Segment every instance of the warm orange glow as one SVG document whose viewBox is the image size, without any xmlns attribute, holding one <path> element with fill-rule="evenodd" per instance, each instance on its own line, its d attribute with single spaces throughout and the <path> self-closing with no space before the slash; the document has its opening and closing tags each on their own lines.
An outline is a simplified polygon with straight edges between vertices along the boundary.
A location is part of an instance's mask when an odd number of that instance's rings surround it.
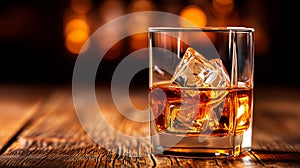
<svg viewBox="0 0 300 168">
<path fill-rule="evenodd" d="M 112 60 L 122 57 L 123 55 L 122 53 L 124 48 L 121 48 L 125 45 L 123 41 L 119 41 L 119 42 L 114 44 L 114 45 L 109 48 L 109 50 L 104 57 L 104 59 L 111 60 Z"/>
<path fill-rule="evenodd" d="M 76 54 L 78 54 L 80 51 L 83 45 L 86 41 L 88 39 L 89 35 L 87 32 L 79 30 L 75 30 L 68 34 L 65 41 L 65 45 L 70 52 Z"/>
<path fill-rule="evenodd" d="M 92 6 L 92 1 L 90 0 L 71 0 L 71 9 L 77 13 L 80 14 L 85 14 L 91 10 Z"/>
<path fill-rule="evenodd" d="M 74 30 L 76 31 L 72 31 L 70 34 L 69 33 L 67 37 L 68 41 L 72 42 L 73 43 L 79 43 L 83 42 L 87 40 L 88 36 L 87 32 L 79 30 Z"/>
<path fill-rule="evenodd" d="M 151 1 L 147 0 L 137 0 L 133 2 L 131 7 L 131 11 L 133 12 L 146 11 L 154 10 L 154 5 Z"/>
<path fill-rule="evenodd" d="M 250 117 L 248 115 L 249 109 L 249 104 L 248 106 L 249 100 L 249 98 L 247 97 L 243 97 L 239 98 L 238 102 L 239 104 L 239 108 L 238 106 L 237 111 L 236 118 L 239 119 L 240 122 L 239 125 L 243 125 L 245 124 L 244 122 L 248 120 L 246 119 Z"/>
<path fill-rule="evenodd" d="M 120 2 L 122 1 L 112 0 L 107 0 L 103 2 L 103 3 L 99 8 L 99 12 L 101 19 L 102 17 L 104 21 L 107 22 L 113 19 L 121 16 L 125 14 L 125 12 L 124 5 Z"/>
<path fill-rule="evenodd" d="M 225 5 L 233 4 L 233 0 L 213 0 L 216 2 L 220 4 Z"/>
<path fill-rule="evenodd" d="M 112 60 L 118 58 L 122 56 L 122 52 L 124 48 L 125 42 L 121 40 L 122 38 L 122 32 L 124 27 L 118 26 L 116 26 L 112 24 L 108 24 L 106 28 L 101 30 L 101 33 L 97 33 L 94 35 L 94 39 L 96 42 L 100 50 L 109 50 L 109 54 L 108 52 L 107 55 L 105 55 L 104 59 L 108 59 Z"/>
<path fill-rule="evenodd" d="M 85 43 L 89 36 L 90 32 L 90 28 L 86 22 L 82 19 L 72 19 L 66 24 L 65 31 L 65 45 L 69 52 L 70 51 L 72 53 L 77 54 L 79 53 L 84 43 Z"/>
<path fill-rule="evenodd" d="M 72 19 L 72 20 L 68 22 L 65 28 L 65 34 L 66 36 L 72 32 L 76 30 L 80 30 L 85 32 L 88 33 L 90 32 L 90 28 L 86 22 L 85 20 L 81 19 Z"/>
<path fill-rule="evenodd" d="M 234 5 L 233 0 L 213 0 L 212 4 L 213 6 L 214 12 L 217 16 L 221 17 L 225 17 L 229 15 L 229 14 L 233 12 L 234 8 Z"/>
<path fill-rule="evenodd" d="M 141 49 L 142 48 L 146 48 L 147 46 L 147 40 L 148 36 L 147 33 L 139 33 L 141 34 L 136 34 L 131 36 L 130 39 L 130 47 L 135 50 Z"/>
<path fill-rule="evenodd" d="M 206 26 L 207 22 L 207 17 L 203 10 L 197 6 L 193 5 L 191 5 L 186 7 L 181 11 L 180 16 L 190 21 L 197 26 L 200 27 Z M 190 26 L 186 24 L 188 23 L 181 22 L 181 25 L 184 27 Z"/>
</svg>

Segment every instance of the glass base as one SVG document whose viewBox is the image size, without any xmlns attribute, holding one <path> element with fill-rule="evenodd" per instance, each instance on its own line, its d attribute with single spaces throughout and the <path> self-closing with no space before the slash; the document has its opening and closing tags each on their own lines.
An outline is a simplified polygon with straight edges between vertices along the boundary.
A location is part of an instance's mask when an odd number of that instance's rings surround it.
<svg viewBox="0 0 300 168">
<path fill-rule="evenodd" d="M 222 137 L 206 136 L 184 136 L 176 134 L 167 134 L 159 133 L 151 137 L 152 148 L 151 149 L 151 153 L 157 155 L 175 155 L 181 157 L 198 157 L 213 158 L 217 158 L 234 157 L 245 153 L 251 150 L 251 129 L 249 129 L 242 134 L 238 135 L 231 135 Z"/>
</svg>

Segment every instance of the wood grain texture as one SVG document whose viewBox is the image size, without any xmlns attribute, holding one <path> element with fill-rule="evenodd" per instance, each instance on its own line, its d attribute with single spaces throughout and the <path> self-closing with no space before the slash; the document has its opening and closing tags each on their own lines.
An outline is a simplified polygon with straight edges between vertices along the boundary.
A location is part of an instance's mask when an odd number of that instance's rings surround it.
<svg viewBox="0 0 300 168">
<path fill-rule="evenodd" d="M 270 87 L 263 87 L 256 91 L 254 115 L 253 142 L 253 148 L 252 153 L 264 167 L 300 167 L 300 132 L 298 127 L 300 123 L 300 90 L 293 88 L 284 88 L 278 87 L 274 88 Z"/>
<path fill-rule="evenodd" d="M 11 85 L 1 85 L 0 88 L 0 150 L 0 154 L 4 152 L 6 147 L 10 143 L 9 141 L 14 138 L 14 137 L 26 124 L 39 107 L 42 101 L 42 99 L 45 95 L 48 89 L 43 87 L 44 88 L 35 87 L 35 90 L 32 89 L 32 87 L 17 85 L 9 86 Z"/>
<path fill-rule="evenodd" d="M 274 96 L 266 90 L 259 90 L 256 96 L 253 135 L 253 150 L 245 155 L 239 157 L 227 159 L 216 159 L 186 158 L 171 156 L 163 156 L 146 154 L 149 152 L 149 144 L 145 139 L 148 133 L 148 124 L 140 122 L 133 121 L 121 115 L 112 103 L 112 99 L 110 96 L 104 97 L 99 96 L 99 101 L 102 101 L 102 111 L 108 124 L 98 123 L 91 122 L 88 127 L 95 127 L 89 136 L 80 123 L 75 111 L 71 93 L 71 88 L 67 87 L 61 87 L 54 90 L 50 93 L 39 108 L 37 113 L 32 118 L 33 122 L 19 135 L 17 139 L 0 157 L 0 167 L 13 167 L 17 166 L 26 167 L 300 167 L 300 148 L 299 150 L 300 137 L 295 125 L 299 124 L 300 119 L 299 112 L 300 105 L 294 102 L 300 101 L 295 93 L 284 91 L 280 94 L 286 98 L 282 99 Z M 143 92 L 133 96 L 132 100 L 142 108 L 145 108 L 145 96 Z M 112 128 L 120 133 L 131 136 L 136 138 L 127 139 L 122 136 L 111 131 Z M 103 95 L 109 95 L 106 89 L 100 90 Z"/>
</svg>

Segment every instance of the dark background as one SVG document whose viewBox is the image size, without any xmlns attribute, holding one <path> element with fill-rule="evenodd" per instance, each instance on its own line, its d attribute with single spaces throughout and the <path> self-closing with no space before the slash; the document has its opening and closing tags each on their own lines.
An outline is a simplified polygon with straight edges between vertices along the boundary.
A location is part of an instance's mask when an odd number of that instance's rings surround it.
<svg viewBox="0 0 300 168">
<path fill-rule="evenodd" d="M 64 13 L 68 6 L 70 1 L 50 0 L 11 0 L 9 1 L 1 1 L 0 6 L 0 54 L 1 58 L 0 63 L 0 82 L 8 84 L 71 84 L 73 67 L 76 60 L 76 54 L 69 53 L 64 44 L 64 31 L 63 19 Z M 259 37 L 256 42 L 256 46 L 265 45 L 266 39 L 268 47 L 262 52 L 255 52 L 255 86 L 278 85 L 284 87 L 297 87 L 300 83 L 298 78 L 300 77 L 299 72 L 300 65 L 298 65 L 299 34 L 296 26 L 298 21 L 297 6 L 292 2 L 281 0 L 235 0 L 235 9 L 242 19 L 250 16 L 258 21 L 255 25 L 246 25 L 263 30 L 256 33 L 260 33 Z M 190 4 L 195 3 L 195 1 L 151 1 L 157 6 L 156 10 L 165 10 L 163 6 L 173 2 L 177 3 L 183 7 Z M 104 60 L 103 64 L 108 68 L 114 66 L 118 60 Z M 101 5 L 102 1 L 97 1 L 93 0 L 93 6 Z M 128 5 L 133 1 L 123 1 L 124 6 Z M 109 75 L 103 80 L 109 80 Z M 125 55 L 130 51 L 124 50 Z"/>
</svg>

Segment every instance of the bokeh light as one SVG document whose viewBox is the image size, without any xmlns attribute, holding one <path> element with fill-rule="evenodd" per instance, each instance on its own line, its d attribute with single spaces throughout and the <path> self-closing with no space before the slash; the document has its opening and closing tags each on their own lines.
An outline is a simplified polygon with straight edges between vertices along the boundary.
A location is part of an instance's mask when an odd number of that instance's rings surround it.
<svg viewBox="0 0 300 168">
<path fill-rule="evenodd" d="M 183 8 L 184 9 L 180 12 L 180 16 L 190 21 L 198 27 L 202 27 L 206 26 L 207 22 L 207 17 L 204 11 L 199 7 L 195 5 L 190 5 Z M 186 22 L 180 22 L 181 26 L 185 27 L 190 26 L 185 23 Z"/>
<path fill-rule="evenodd" d="M 233 0 L 213 0 L 212 3 L 213 8 L 215 15 L 217 15 L 219 17 L 226 17 L 234 11 L 234 5 Z"/>
<path fill-rule="evenodd" d="M 80 51 L 83 45 L 89 37 L 90 32 L 90 28 L 85 20 L 81 19 L 72 19 L 66 24 L 65 29 L 65 45 L 68 50 L 69 51 L 74 54 L 78 54 Z M 83 51 L 84 53 L 84 50 Z"/>
<path fill-rule="evenodd" d="M 150 11 L 155 9 L 155 6 L 152 1 L 148 0 L 136 0 L 132 2 L 129 8 L 130 10 L 130 12 L 135 12 L 146 11 Z"/>
<path fill-rule="evenodd" d="M 77 19 L 73 19 L 68 22 L 65 27 L 65 32 L 64 30 L 65 35 L 67 35 L 76 30 L 80 30 L 88 33 L 90 32 L 90 28 L 86 21 L 83 19 L 75 18 Z"/>
<path fill-rule="evenodd" d="M 146 15 L 140 15 L 142 16 L 134 17 L 128 20 L 126 27 L 126 28 L 129 33 L 129 34 L 133 34 L 130 32 L 136 32 L 139 30 L 147 30 L 147 29 L 150 25 L 150 19 L 152 19 L 144 16 Z M 130 12 L 137 12 L 146 11 L 150 11 L 155 9 L 155 6 L 152 1 L 148 0 L 134 0 L 129 6 Z M 137 50 L 142 48 L 147 47 L 147 41 L 148 35 L 145 33 L 140 33 L 142 34 L 138 34 L 130 36 L 130 42 L 129 47 L 133 50 Z"/>
<path fill-rule="evenodd" d="M 104 22 L 108 22 L 113 19 L 121 16 L 125 14 L 125 10 L 124 6 L 121 1 L 113 0 L 107 0 L 103 2 L 102 5 L 100 5 L 98 9 L 100 18 L 102 18 Z"/>
<path fill-rule="evenodd" d="M 140 34 L 135 34 L 131 36 L 130 37 L 130 48 L 134 50 L 138 50 L 139 49 L 148 47 L 148 43 L 147 42 L 148 38 L 148 34 L 146 33 L 138 33 Z M 143 56 L 147 57 L 149 56 L 145 55 Z"/>
<path fill-rule="evenodd" d="M 85 49 L 81 51 L 83 45 L 86 41 L 87 40 L 89 35 L 84 31 L 78 30 L 74 30 L 76 31 L 73 31 L 69 34 L 67 35 L 66 39 L 65 44 L 68 50 L 69 51 L 74 54 L 78 54 L 80 51 L 83 52 L 84 52 L 86 48 Z"/>
<path fill-rule="evenodd" d="M 92 0 L 71 0 L 70 5 L 71 9 L 76 13 L 81 14 L 85 14 L 89 12 L 92 8 Z"/>
<path fill-rule="evenodd" d="M 176 0 L 172 3 L 173 1 L 169 0 L 159 3 L 159 4 L 152 0 L 134 0 L 130 1 L 108 0 L 99 1 L 87 0 L 70 0 L 69 7 L 64 11 L 68 11 L 67 15 L 64 16 L 64 25 L 65 47 L 70 53 L 77 54 L 80 50 L 81 47 L 95 29 L 96 30 L 104 24 L 124 15 L 136 12 L 147 11 L 160 11 L 171 12 L 184 18 L 191 22 L 197 27 L 214 26 L 248 26 L 256 28 L 256 38 L 257 44 L 256 51 L 259 55 L 263 55 L 267 53 L 270 47 L 268 37 L 265 32 L 263 22 L 255 17 L 249 17 L 241 14 L 241 2 L 238 3 L 233 0 L 191 1 L 190 3 L 186 3 Z M 142 33 L 141 34 L 133 35 L 128 38 L 127 41 L 114 46 L 115 53 L 112 55 L 104 58 L 111 59 L 116 59 L 123 55 L 123 54 L 118 51 L 131 50 L 137 50 L 141 48 L 147 47 L 147 35 Z M 144 29 L 150 26 L 151 18 L 141 16 L 129 19 L 122 29 L 129 33 Z M 111 27 L 108 33 L 110 36 L 109 40 L 119 39 L 119 35 L 118 32 L 121 28 Z M 104 42 L 105 43 L 99 43 L 99 48 L 106 48 L 108 43 Z M 189 27 L 190 25 L 182 22 L 179 24 L 183 27 Z M 213 42 L 215 37 L 210 34 L 206 34 Z M 103 38 L 99 36 L 99 42 L 103 40 Z M 118 57 L 117 53 L 121 54 Z"/>
</svg>

